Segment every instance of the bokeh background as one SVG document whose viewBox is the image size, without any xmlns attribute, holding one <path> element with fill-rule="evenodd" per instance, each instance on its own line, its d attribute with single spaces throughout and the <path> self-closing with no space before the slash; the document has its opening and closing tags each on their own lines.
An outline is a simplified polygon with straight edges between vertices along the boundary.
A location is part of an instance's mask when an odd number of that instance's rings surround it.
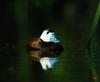
<svg viewBox="0 0 100 82">
<path fill-rule="evenodd" d="M 100 78 L 100 51 L 100 37 L 99 39 L 100 33 L 100 13 L 99 0 L 4 0 L 0 2 L 1 10 L 0 15 L 1 19 L 0 28 L 0 82 L 99 82 Z M 32 38 L 35 37 L 39 37 L 39 36 L 44 29 L 48 28 L 52 27 L 58 36 L 64 49 L 63 53 L 59 56 L 59 60 L 60 60 L 55 66 L 53 69 L 47 71 L 43 71 L 39 63 L 31 60 L 27 58 L 26 49 L 26 42 Z M 89 42 L 90 38 L 92 40 Z"/>
</svg>

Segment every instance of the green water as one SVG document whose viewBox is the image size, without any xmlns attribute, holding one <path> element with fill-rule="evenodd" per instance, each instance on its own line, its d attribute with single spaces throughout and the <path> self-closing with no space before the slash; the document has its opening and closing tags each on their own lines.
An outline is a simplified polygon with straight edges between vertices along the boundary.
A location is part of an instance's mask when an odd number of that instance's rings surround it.
<svg viewBox="0 0 100 82">
<path fill-rule="evenodd" d="M 98 68 L 98 70 L 91 65 L 89 56 L 88 54 L 87 45 L 89 37 L 89 33 L 91 32 L 91 26 L 95 17 L 97 6 L 98 5 L 96 0 L 90 1 L 78 1 L 74 2 L 73 0 L 66 3 L 65 7 L 60 11 L 56 9 L 55 10 L 52 8 L 56 8 L 55 6 L 60 7 L 56 5 L 58 4 L 58 1 L 55 5 L 53 0 L 47 0 L 49 1 L 43 0 L 44 1 L 38 0 L 15 0 L 14 2 L 10 1 L 5 3 L 9 6 L 5 11 L 9 12 L 12 11 L 14 15 L 12 16 L 15 18 L 16 28 L 16 39 L 18 39 L 14 42 L 17 44 L 18 48 L 15 48 L 16 52 L 12 53 L 17 55 L 14 58 L 17 60 L 10 60 L 13 59 L 11 55 L 8 57 L 1 56 L 1 61 L 5 61 L 2 59 L 4 59 L 9 62 L 4 63 L 4 65 L 3 66 L 1 62 L 1 67 L 0 71 L 1 73 L 1 77 L 0 82 L 4 82 L 8 81 L 13 82 L 98 82 L 99 79 L 97 80 L 93 79 L 95 76 L 92 74 L 97 74 L 98 78 L 99 78 L 98 74 L 100 74 L 95 72 L 100 71 Z M 64 51 L 63 52 L 59 57 L 59 61 L 52 70 L 44 71 L 42 69 L 39 63 L 28 59 L 26 55 L 26 42 L 33 37 L 36 37 L 40 35 L 43 29 L 47 28 L 52 26 L 53 27 L 56 33 L 61 41 L 62 46 L 64 47 Z M 7 47 L 8 56 L 12 51 L 12 50 L 13 49 Z M 11 62 L 15 62 L 13 64 L 9 65 Z M 83 8 L 83 12 L 82 12 L 80 8 Z M 92 66 L 95 70 L 91 70 Z M 91 44 L 93 45 L 96 43 L 94 42 Z M 12 9 L 10 5 L 14 6 L 13 7 Z M 95 61 L 93 64 L 96 66 Z M 56 16 L 58 16 L 58 19 L 56 19 Z M 9 52 L 9 48 L 11 51 L 11 52 Z M 92 37 L 95 38 L 95 35 Z M 6 13 L 6 15 L 8 14 L 10 13 Z M 53 13 L 55 14 L 53 17 Z"/>
</svg>

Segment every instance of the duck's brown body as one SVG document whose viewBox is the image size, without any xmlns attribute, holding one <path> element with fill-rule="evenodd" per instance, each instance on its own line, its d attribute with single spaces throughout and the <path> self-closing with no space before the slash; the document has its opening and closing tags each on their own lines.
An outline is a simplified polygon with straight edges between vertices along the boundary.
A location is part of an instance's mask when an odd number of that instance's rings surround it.
<svg viewBox="0 0 100 82">
<path fill-rule="evenodd" d="M 27 46 L 27 48 L 28 56 L 33 60 L 39 61 L 41 59 L 39 58 L 46 57 L 56 57 L 61 54 L 62 50 L 63 52 L 63 48 L 59 43 L 49 42 L 45 42 L 43 41 L 39 38 L 33 38 L 33 39 L 28 41 Z"/>
</svg>

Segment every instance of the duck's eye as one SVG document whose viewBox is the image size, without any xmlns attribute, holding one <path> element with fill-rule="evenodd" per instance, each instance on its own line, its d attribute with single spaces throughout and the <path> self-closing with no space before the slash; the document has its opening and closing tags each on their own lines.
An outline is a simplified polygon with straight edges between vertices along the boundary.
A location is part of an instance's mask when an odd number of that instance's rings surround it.
<svg viewBox="0 0 100 82">
<path fill-rule="evenodd" d="M 46 33 L 49 34 L 49 31 Z"/>
</svg>

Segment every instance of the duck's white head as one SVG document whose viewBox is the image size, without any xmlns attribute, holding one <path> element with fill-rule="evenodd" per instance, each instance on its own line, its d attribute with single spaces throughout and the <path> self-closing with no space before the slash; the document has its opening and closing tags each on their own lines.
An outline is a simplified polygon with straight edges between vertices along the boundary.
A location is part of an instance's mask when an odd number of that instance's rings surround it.
<svg viewBox="0 0 100 82">
<path fill-rule="evenodd" d="M 47 29 L 43 31 L 40 37 L 40 39 L 44 41 L 45 42 L 50 42 L 59 43 L 60 42 L 57 37 L 55 33 L 54 32 L 49 30 L 50 29 Z"/>
</svg>

